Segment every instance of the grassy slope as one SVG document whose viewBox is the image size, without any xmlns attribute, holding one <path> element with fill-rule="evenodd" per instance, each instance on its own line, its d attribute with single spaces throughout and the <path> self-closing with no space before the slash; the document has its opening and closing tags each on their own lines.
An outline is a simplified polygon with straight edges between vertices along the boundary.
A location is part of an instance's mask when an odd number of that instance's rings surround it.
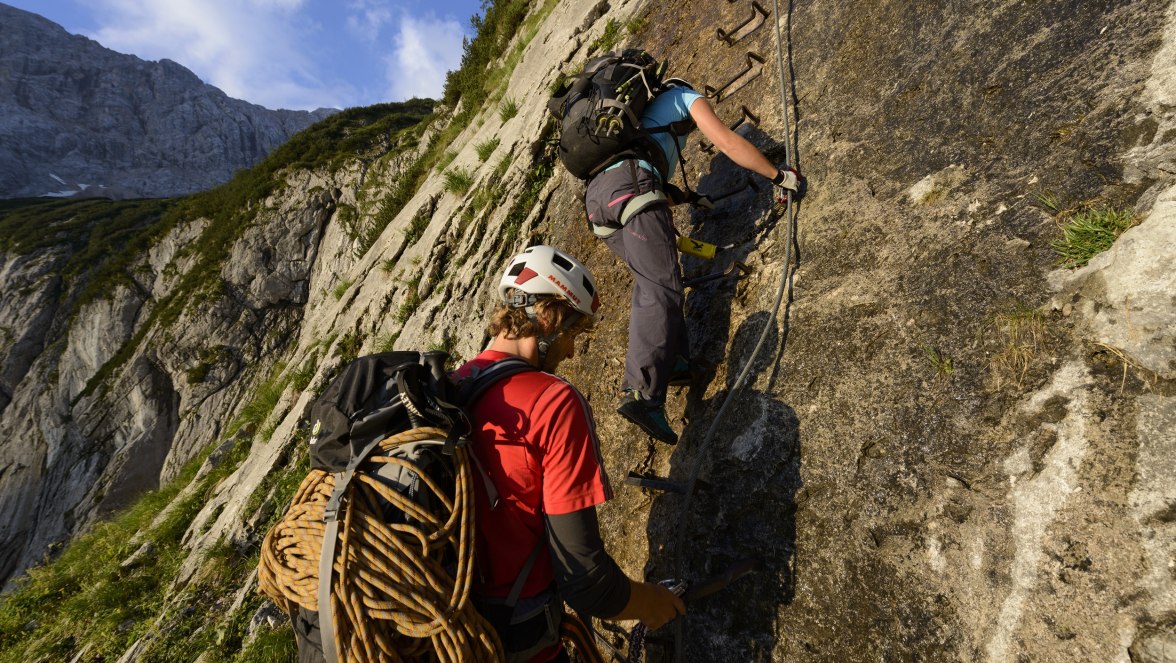
<svg viewBox="0 0 1176 663">
<path fill-rule="evenodd" d="M 113 660 L 138 640 L 143 644 L 140 660 L 188 660 L 203 651 L 209 661 L 275 661 L 291 659 L 293 642 L 288 627 L 262 630 L 246 644 L 246 627 L 264 600 L 251 592 L 230 611 L 230 602 L 257 564 L 257 548 L 242 550 L 226 543 L 216 548 L 189 582 L 176 584 L 176 574 L 187 552 L 180 541 L 207 497 L 248 455 L 252 439 L 241 433 L 213 471 L 197 476 L 197 469 L 216 444 L 188 466 L 174 483 L 143 496 L 138 503 L 74 540 L 44 565 L 30 570 L 0 604 L 0 662 L 63 660 L 81 654 L 80 660 Z M 353 159 L 379 158 L 381 146 L 415 147 L 414 138 L 432 118 L 432 101 L 414 101 L 345 110 L 300 133 L 257 166 L 242 172 L 221 188 L 181 199 L 150 201 L 8 201 L 0 205 L 0 246 L 17 254 L 62 245 L 70 256 L 66 274 L 87 281 L 89 296 L 100 296 L 114 280 L 129 278 L 126 270 L 143 250 L 178 224 L 199 218 L 211 219 L 210 227 L 187 251 L 201 258 L 146 325 L 167 324 L 191 294 L 209 286 L 243 227 L 251 221 L 248 206 L 280 190 L 283 172 L 292 169 L 337 169 Z M 381 205 L 370 227 L 355 229 L 374 240 L 441 160 L 450 143 L 486 105 L 496 103 L 524 44 L 517 44 L 504 64 L 490 68 L 521 28 L 527 38 L 557 2 L 550 0 L 528 16 L 529 3 L 519 0 L 492 2 L 474 23 L 478 35 L 468 44 L 461 69 L 447 78 L 445 100 L 463 108 L 434 139 Z M 283 469 L 270 477 L 251 498 L 251 505 L 267 511 L 257 526 L 256 541 L 277 517 L 307 471 L 305 448 L 292 439 Z M 244 408 L 256 421 L 238 421 L 228 429 L 267 434 L 259 425 L 274 405 L 269 401 Z M 134 340 L 90 384 L 94 389 L 134 350 Z M 35 239 L 28 228 L 55 224 L 61 232 Z M 133 564 L 122 565 L 147 543 L 150 551 Z M 282 393 L 277 385 L 261 393 Z M 288 379 L 278 374 L 270 382 Z"/>
</svg>

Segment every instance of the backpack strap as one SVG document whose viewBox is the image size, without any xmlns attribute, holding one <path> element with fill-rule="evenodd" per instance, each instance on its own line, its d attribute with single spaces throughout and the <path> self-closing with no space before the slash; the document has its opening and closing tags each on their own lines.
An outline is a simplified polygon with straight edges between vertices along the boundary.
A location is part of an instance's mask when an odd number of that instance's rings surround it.
<svg viewBox="0 0 1176 663">
<path fill-rule="evenodd" d="M 343 472 L 335 474 L 335 485 L 329 500 L 324 509 L 323 518 L 325 525 L 318 572 L 319 583 L 318 590 L 318 607 L 321 641 L 324 657 L 327 663 L 338 663 L 339 657 L 335 645 L 335 632 L 330 598 L 333 579 L 335 549 L 338 538 L 339 521 L 338 517 L 343 495 L 353 478 L 357 468 L 383 440 L 383 436 L 377 436 L 354 457 Z"/>
<path fill-rule="evenodd" d="M 520 373 L 539 370 L 521 357 L 509 357 L 495 362 L 484 368 L 474 368 L 469 376 L 458 382 L 457 404 L 467 410 L 472 407 L 491 386 L 503 379 Z"/>
<path fill-rule="evenodd" d="M 457 404 L 468 412 L 489 388 L 501 380 L 520 373 L 539 370 L 520 357 L 510 357 L 495 362 L 484 368 L 474 368 L 469 376 L 459 381 L 457 385 Z M 475 454 L 470 453 L 469 457 L 481 476 L 487 492 L 492 510 L 499 503 L 499 493 L 489 475 Z"/>
</svg>

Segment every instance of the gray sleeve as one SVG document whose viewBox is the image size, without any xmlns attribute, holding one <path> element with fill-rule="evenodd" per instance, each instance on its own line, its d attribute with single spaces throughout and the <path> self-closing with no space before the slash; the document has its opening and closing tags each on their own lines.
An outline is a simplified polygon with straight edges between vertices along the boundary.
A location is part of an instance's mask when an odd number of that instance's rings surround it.
<svg viewBox="0 0 1176 663">
<path fill-rule="evenodd" d="M 589 507 L 572 513 L 547 516 L 548 542 L 557 583 L 562 599 L 576 611 L 597 617 L 608 618 L 620 613 L 628 603 L 630 596 L 630 581 L 607 552 L 601 539 L 595 507 Z"/>
</svg>

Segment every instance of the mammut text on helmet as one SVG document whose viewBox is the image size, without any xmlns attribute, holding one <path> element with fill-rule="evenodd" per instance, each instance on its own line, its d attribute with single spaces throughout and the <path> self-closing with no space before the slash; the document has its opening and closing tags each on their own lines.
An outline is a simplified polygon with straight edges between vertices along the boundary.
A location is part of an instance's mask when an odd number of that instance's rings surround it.
<svg viewBox="0 0 1176 663">
<path fill-rule="evenodd" d="M 551 274 L 548 274 L 546 278 L 558 287 L 578 306 L 581 304 L 580 298 L 569 288 L 561 281 Z"/>
</svg>

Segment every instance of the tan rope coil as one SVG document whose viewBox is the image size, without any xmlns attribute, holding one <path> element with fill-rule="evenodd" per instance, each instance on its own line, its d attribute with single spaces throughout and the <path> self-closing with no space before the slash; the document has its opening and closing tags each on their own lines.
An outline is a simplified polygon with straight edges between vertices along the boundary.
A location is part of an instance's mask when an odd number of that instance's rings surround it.
<svg viewBox="0 0 1176 663">
<path fill-rule="evenodd" d="M 331 597 L 337 651 L 343 663 L 427 660 L 443 663 L 495 663 L 504 659 L 502 644 L 493 627 L 477 612 L 469 598 L 473 567 L 474 539 L 473 483 L 467 449 L 455 449 L 456 483 L 452 501 L 427 475 L 418 475 L 442 505 L 435 514 L 363 472 L 357 472 L 344 497 L 339 541 L 334 561 L 334 585 Z M 318 565 L 325 527 L 322 514 L 334 488 L 334 475 L 313 469 L 298 489 L 286 515 L 264 537 L 258 574 L 259 590 L 289 614 L 298 606 L 317 611 Z M 409 462 L 385 454 L 402 444 L 427 440 L 445 440 L 446 432 L 437 428 L 418 428 L 386 438 L 366 463 L 390 463 L 415 469 Z M 411 524 L 389 524 L 381 517 L 380 499 L 409 515 Z M 444 566 L 456 562 L 453 576 Z"/>
</svg>

